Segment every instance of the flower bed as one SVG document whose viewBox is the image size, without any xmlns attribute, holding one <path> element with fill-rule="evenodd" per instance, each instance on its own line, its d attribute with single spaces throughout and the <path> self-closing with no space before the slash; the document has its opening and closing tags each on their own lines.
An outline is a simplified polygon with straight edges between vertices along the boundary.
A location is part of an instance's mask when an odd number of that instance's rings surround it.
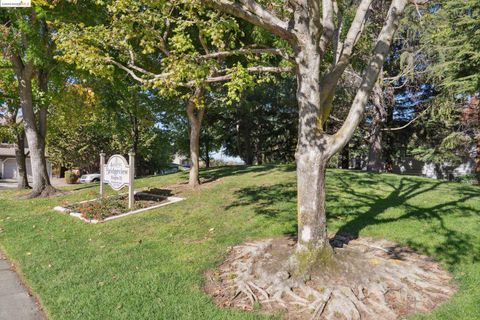
<svg viewBox="0 0 480 320">
<path fill-rule="evenodd" d="M 114 219 L 133 214 L 135 214 L 183 200 L 183 198 L 171 197 L 169 190 L 157 189 L 152 189 L 145 191 L 135 193 L 135 200 L 133 208 L 128 209 L 128 195 L 124 194 L 98 199 L 90 200 L 72 204 L 66 204 L 62 207 L 55 207 L 54 209 L 71 215 L 89 223 L 97 223 Z"/>
</svg>

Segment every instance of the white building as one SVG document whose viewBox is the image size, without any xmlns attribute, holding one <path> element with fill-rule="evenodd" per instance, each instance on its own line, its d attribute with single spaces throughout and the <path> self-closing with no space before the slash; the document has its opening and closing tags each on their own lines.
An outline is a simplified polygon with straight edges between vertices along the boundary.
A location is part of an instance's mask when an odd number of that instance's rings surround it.
<svg viewBox="0 0 480 320">
<path fill-rule="evenodd" d="M 18 171 L 17 164 L 15 156 L 15 150 L 13 145 L 9 144 L 2 143 L 0 146 L 0 179 L 17 179 L 18 175 Z M 28 155 L 28 149 L 25 150 L 27 155 L 26 159 L 27 175 L 30 180 L 32 176 L 32 170 L 30 157 Z M 50 177 L 52 173 L 52 166 L 51 162 L 47 159 L 47 170 Z"/>
</svg>

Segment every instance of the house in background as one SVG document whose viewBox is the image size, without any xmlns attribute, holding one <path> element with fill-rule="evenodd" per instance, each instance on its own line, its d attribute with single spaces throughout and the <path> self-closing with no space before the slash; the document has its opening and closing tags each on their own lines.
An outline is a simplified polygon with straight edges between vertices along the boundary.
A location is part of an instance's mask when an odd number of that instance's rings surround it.
<svg viewBox="0 0 480 320">
<path fill-rule="evenodd" d="M 190 168 L 192 163 L 188 157 L 178 153 L 177 152 L 174 156 L 173 163 L 174 164 L 187 168 Z"/>
<path fill-rule="evenodd" d="M 15 149 L 13 144 L 4 143 L 0 143 L 0 179 L 17 179 L 18 174 L 18 170 L 15 155 Z M 28 149 L 26 149 L 25 152 L 27 156 L 26 161 L 27 175 L 30 181 L 32 175 L 32 171 L 31 162 L 30 158 L 28 154 Z M 52 171 L 52 166 L 51 162 L 47 158 L 47 171 L 51 179 Z"/>
</svg>

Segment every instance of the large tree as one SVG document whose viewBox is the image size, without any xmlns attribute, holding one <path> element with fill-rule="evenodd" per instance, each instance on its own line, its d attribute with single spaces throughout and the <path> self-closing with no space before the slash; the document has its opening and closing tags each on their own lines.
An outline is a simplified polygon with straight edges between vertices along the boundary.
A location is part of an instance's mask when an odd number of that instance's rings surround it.
<svg viewBox="0 0 480 320">
<path fill-rule="evenodd" d="M 45 154 L 45 145 L 47 110 L 48 106 L 47 99 L 49 69 L 47 59 L 52 57 L 50 43 L 48 26 L 44 17 L 37 10 L 29 9 L 17 9 L 1 12 L 0 17 L 2 25 L 2 36 L 1 41 L 4 55 L 10 62 L 18 83 L 18 91 L 25 133 L 27 138 L 32 166 L 33 190 L 31 196 L 49 196 L 55 189 L 51 186 L 47 170 Z M 39 98 L 34 102 L 34 93 L 35 89 Z"/>
<path fill-rule="evenodd" d="M 13 143 L 15 151 L 15 155 L 17 166 L 17 189 L 29 189 L 30 187 L 28 182 L 26 162 L 25 143 L 25 133 L 20 114 L 20 106 L 18 94 L 17 83 L 14 77 L 14 74 L 11 68 L 5 60 L 0 59 L 0 68 L 4 69 L 0 75 L 0 139 Z"/>
<path fill-rule="evenodd" d="M 384 18 L 384 24 L 377 36 L 371 56 L 363 71 L 361 82 L 351 105 L 349 113 L 340 129 L 334 134 L 328 134 L 323 130 L 332 108 L 337 86 L 342 76 L 349 65 L 355 48 L 368 25 L 369 13 L 374 5 L 376 10 L 381 10 L 385 3 L 381 1 L 365 0 L 352 2 L 358 4 L 353 13 L 353 19 L 349 19 L 353 4 L 334 0 L 302 0 L 274 3 L 266 7 L 260 2 L 249 0 L 230 1 L 226 0 L 202 0 L 202 2 L 218 10 L 245 20 L 274 34 L 289 43 L 294 52 L 298 85 L 297 96 L 299 107 L 299 134 L 296 154 L 298 195 L 298 234 L 297 255 L 305 256 L 312 262 L 317 261 L 318 256 L 331 251 L 327 233 L 325 205 L 325 171 L 328 160 L 348 143 L 363 116 L 367 102 L 387 56 L 395 33 L 409 0 L 393 0 L 388 6 L 388 11 Z"/>
<path fill-rule="evenodd" d="M 248 46 L 255 34 L 260 40 L 253 43 L 265 45 L 274 38 L 270 35 L 251 32 L 252 26 L 248 24 L 244 30 L 235 18 L 210 10 L 193 1 L 135 1 L 115 0 L 109 2 L 108 14 L 102 24 L 87 26 L 64 24 L 57 36 L 59 47 L 63 50 L 62 59 L 90 72 L 102 76 L 108 76 L 114 67 L 124 71 L 132 78 L 160 95 L 176 96 L 183 100 L 185 112 L 189 121 L 190 157 L 192 162 L 189 183 L 193 188 L 199 185 L 199 170 L 201 126 L 205 111 L 205 98 L 213 88 L 215 83 L 226 83 L 229 89 L 225 103 L 238 99 L 238 92 L 253 83 L 252 73 L 275 72 L 290 71 L 290 66 L 276 64 L 286 56 L 285 50 Z M 249 68 L 252 60 L 263 63 Z M 271 56 L 279 57 L 272 60 Z"/>
</svg>

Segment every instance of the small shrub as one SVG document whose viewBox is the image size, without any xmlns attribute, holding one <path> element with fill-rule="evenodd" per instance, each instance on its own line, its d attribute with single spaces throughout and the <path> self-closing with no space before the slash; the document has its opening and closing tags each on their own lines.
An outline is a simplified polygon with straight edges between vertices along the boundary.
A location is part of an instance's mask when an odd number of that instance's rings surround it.
<svg viewBox="0 0 480 320">
<path fill-rule="evenodd" d="M 474 185 L 478 185 L 480 180 L 480 174 L 475 174 L 469 174 L 461 176 L 456 177 L 455 176 L 454 181 L 457 182 Z"/>
<path fill-rule="evenodd" d="M 73 172 L 72 171 L 68 171 L 66 172 L 65 173 L 65 180 L 67 184 L 75 184 L 78 180 L 79 177 Z"/>
</svg>

